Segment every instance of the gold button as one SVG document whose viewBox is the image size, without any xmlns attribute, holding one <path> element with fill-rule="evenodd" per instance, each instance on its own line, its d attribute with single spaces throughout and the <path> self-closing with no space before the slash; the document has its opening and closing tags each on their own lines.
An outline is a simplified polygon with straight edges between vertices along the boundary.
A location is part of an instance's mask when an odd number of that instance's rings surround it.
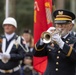
<svg viewBox="0 0 76 75">
<path fill-rule="evenodd" d="M 51 49 L 48 50 L 51 51 Z"/>
<path fill-rule="evenodd" d="M 59 56 L 57 56 L 57 59 L 59 59 Z"/>
<path fill-rule="evenodd" d="M 54 69 L 57 71 L 58 71 L 58 68 Z"/>
<path fill-rule="evenodd" d="M 60 64 L 58 63 L 60 62 L 56 62 L 56 65 Z"/>
<path fill-rule="evenodd" d="M 66 43 L 69 43 L 67 40 Z"/>
<path fill-rule="evenodd" d="M 60 53 L 60 51 L 57 52 Z"/>
</svg>

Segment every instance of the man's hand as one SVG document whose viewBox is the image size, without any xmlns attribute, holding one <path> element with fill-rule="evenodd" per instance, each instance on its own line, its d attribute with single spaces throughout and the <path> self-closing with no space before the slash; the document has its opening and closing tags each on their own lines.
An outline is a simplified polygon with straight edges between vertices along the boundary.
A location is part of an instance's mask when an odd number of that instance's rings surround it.
<svg viewBox="0 0 76 75">
<path fill-rule="evenodd" d="M 55 27 L 51 27 L 46 31 L 49 32 L 51 35 L 54 31 L 55 33 L 56 28 Z"/>
<path fill-rule="evenodd" d="M 64 43 L 61 38 L 59 34 L 55 34 L 52 36 L 52 40 L 56 42 L 59 46 L 62 50 L 63 49 Z"/>
<path fill-rule="evenodd" d="M 3 55 L 2 53 L 2 58 L 5 59 L 10 59 L 10 54 L 8 54 L 4 53 Z"/>
<path fill-rule="evenodd" d="M 0 53 L 0 55 L 2 62 L 7 63 L 10 58 L 10 54 L 4 54 L 6 53 L 2 54 L 4 53 Z"/>
<path fill-rule="evenodd" d="M 0 53 L 0 59 L 2 59 L 2 57 L 3 53 Z"/>
</svg>

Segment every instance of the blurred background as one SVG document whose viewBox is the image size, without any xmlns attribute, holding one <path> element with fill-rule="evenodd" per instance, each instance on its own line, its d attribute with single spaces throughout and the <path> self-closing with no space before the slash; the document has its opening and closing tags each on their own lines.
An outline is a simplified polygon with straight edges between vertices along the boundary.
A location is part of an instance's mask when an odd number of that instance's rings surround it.
<svg viewBox="0 0 76 75">
<path fill-rule="evenodd" d="M 3 34 L 3 30 L 2 25 L 3 20 L 8 16 L 14 17 L 17 21 L 18 25 L 17 33 L 20 34 L 21 33 L 23 29 L 28 28 L 32 30 L 32 35 L 33 33 L 33 27 L 34 23 L 33 25 L 33 19 L 34 5 L 34 0 L 0 0 L 0 26 L 1 24 L 0 29 L 0 34 Z M 55 5 L 56 9 L 61 9 L 59 8 L 63 9 L 66 9 L 71 11 L 76 14 L 76 0 L 53 0 Z M 74 31 L 76 28 L 76 27 L 74 27 Z"/>
</svg>

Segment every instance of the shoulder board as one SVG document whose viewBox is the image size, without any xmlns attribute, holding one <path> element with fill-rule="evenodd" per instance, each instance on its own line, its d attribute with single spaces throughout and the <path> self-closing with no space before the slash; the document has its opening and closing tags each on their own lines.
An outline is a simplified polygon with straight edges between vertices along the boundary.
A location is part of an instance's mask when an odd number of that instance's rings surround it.
<svg viewBox="0 0 76 75">
<path fill-rule="evenodd" d="M 70 36 L 72 37 L 68 38 L 68 41 L 71 43 L 75 43 L 76 41 L 76 37 L 74 36 Z"/>
</svg>

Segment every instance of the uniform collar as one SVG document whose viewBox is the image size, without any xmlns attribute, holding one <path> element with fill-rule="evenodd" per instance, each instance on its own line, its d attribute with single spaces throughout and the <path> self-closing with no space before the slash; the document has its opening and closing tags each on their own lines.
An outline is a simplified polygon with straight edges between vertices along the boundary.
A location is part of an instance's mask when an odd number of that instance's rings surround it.
<svg viewBox="0 0 76 75">
<path fill-rule="evenodd" d="M 61 38 L 65 38 L 63 39 L 67 38 L 68 34 L 69 35 L 69 33 L 67 34 L 63 37 Z"/>
<path fill-rule="evenodd" d="M 71 34 L 74 32 L 72 30 L 68 32 Z"/>
<path fill-rule="evenodd" d="M 72 36 L 75 36 L 75 32 L 71 30 L 70 33 Z"/>
<path fill-rule="evenodd" d="M 71 34 L 69 33 L 63 37 L 62 36 L 62 40 L 66 41 L 70 36 L 71 38 Z"/>
<path fill-rule="evenodd" d="M 10 34 L 10 35 L 6 33 L 5 32 L 5 36 L 8 42 L 11 38 L 12 40 L 12 37 L 16 34 L 14 33 Z"/>
</svg>

